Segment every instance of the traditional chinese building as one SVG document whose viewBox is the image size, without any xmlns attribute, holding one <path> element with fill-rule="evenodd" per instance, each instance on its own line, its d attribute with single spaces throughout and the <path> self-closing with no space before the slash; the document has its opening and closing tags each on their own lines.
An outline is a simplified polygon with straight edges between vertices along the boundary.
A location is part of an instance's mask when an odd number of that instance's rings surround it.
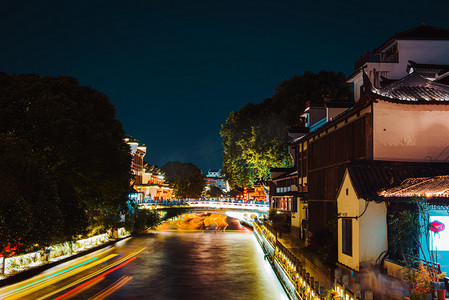
<svg viewBox="0 0 449 300">
<path fill-rule="evenodd" d="M 217 169 L 209 169 L 207 174 L 205 176 L 205 182 L 206 186 L 214 186 L 220 188 L 223 192 L 227 192 L 230 190 L 228 182 L 220 175 L 221 170 Z"/>
<path fill-rule="evenodd" d="M 351 161 L 360 160 L 424 162 L 443 162 L 449 157 L 449 125 L 448 110 L 449 90 L 446 84 L 448 66 L 437 62 L 446 62 L 449 56 L 449 30 L 423 25 L 402 34 L 396 35 L 380 48 L 387 50 L 386 45 L 397 47 L 398 61 L 386 59 L 379 62 L 367 60 L 363 65 L 356 65 L 355 73 L 348 79 L 361 91 L 355 95 L 357 102 L 349 108 L 342 107 L 334 115 L 322 112 L 326 109 L 331 112 L 332 107 L 318 108 L 309 107 L 305 112 L 308 133 L 292 139 L 290 143 L 297 170 L 298 186 L 298 202 L 296 206 L 307 210 L 308 214 L 302 214 L 305 219 L 299 223 L 307 233 L 318 235 L 325 229 L 327 223 L 337 215 L 337 193 L 342 182 L 347 166 Z M 376 72 L 388 64 L 388 70 L 376 79 L 369 79 L 369 69 L 374 67 L 377 63 Z M 360 76 L 361 80 L 353 81 Z"/>
<path fill-rule="evenodd" d="M 354 73 L 348 78 L 348 82 L 354 84 L 354 100 L 359 101 L 361 94 L 361 87 L 363 84 L 363 71 L 367 75 L 375 88 L 380 88 L 388 84 L 392 81 L 401 79 L 411 72 L 419 70 L 411 64 L 410 66 L 410 61 L 419 63 L 426 67 L 424 71 L 430 71 L 428 79 L 437 80 L 447 72 L 439 73 L 428 66 L 438 66 L 437 64 L 449 65 L 449 34 L 449 30 L 424 24 L 421 26 L 395 34 L 381 45 L 372 51 L 367 52 L 354 63 Z"/>
<path fill-rule="evenodd" d="M 131 171 L 134 176 L 133 180 L 131 183 L 136 192 L 130 196 L 133 200 L 139 203 L 143 203 L 154 200 L 163 201 L 169 200 L 173 198 L 173 189 L 166 184 L 164 180 L 164 174 L 156 166 L 152 166 L 147 163 L 144 163 L 143 159 L 146 154 L 147 149 L 145 145 L 140 145 L 139 141 L 128 136 L 124 141 L 130 146 L 131 154 L 133 157 L 131 167 Z"/>
<path fill-rule="evenodd" d="M 405 210 L 416 211 L 417 209 L 415 201 L 426 201 L 430 206 L 430 217 L 429 224 L 434 219 L 449 225 L 448 221 L 449 215 L 447 210 L 449 206 L 448 192 L 449 188 L 449 164 L 432 162 L 401 162 L 366 160 L 361 160 L 348 163 L 342 183 L 337 194 L 338 212 L 338 260 L 340 264 L 352 270 L 359 271 L 363 265 L 381 264 L 385 257 L 391 257 L 388 252 L 388 217 Z M 445 235 L 436 237 L 429 231 L 423 238 L 423 245 L 428 245 L 430 250 L 449 251 L 447 243 L 442 239 Z M 401 276 L 400 267 L 396 267 L 388 261 L 383 263 L 390 275 Z M 445 269 L 449 267 L 449 252 L 440 252 L 438 261 Z M 429 258 L 429 252 L 426 250 L 426 257 Z M 428 223 L 422 225 L 428 228 Z M 419 256 L 418 250 L 415 256 Z"/>
<path fill-rule="evenodd" d="M 260 182 L 254 184 L 253 188 L 251 188 L 247 190 L 248 195 L 248 199 L 251 201 L 256 201 L 260 202 L 261 201 L 266 202 L 268 199 L 268 191 L 264 184 Z"/>
</svg>

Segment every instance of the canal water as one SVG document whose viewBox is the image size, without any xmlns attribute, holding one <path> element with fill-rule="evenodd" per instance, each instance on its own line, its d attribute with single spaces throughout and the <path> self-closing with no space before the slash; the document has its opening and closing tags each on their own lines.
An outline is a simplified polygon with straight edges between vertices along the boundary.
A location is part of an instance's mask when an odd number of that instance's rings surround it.
<svg viewBox="0 0 449 300">
<path fill-rule="evenodd" d="M 243 227 L 234 219 L 222 217 L 221 221 L 212 215 L 215 221 L 207 222 L 201 226 L 202 230 L 194 230 L 185 224 L 195 224 L 194 227 L 199 224 L 195 218 L 185 217 L 171 223 L 165 224 L 156 231 L 129 240 L 121 247 L 145 247 L 144 251 L 139 254 L 132 269 L 126 271 L 133 279 L 120 289 L 114 296 L 121 299 L 228 299 L 288 299 L 288 298 L 271 268 L 251 231 Z M 226 223 L 225 228 L 221 222 Z"/>
</svg>

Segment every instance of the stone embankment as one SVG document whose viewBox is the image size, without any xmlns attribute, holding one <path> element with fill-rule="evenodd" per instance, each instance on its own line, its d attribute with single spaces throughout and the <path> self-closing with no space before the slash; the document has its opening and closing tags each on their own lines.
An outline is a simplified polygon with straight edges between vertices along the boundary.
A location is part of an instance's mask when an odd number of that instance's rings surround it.
<svg viewBox="0 0 449 300">
<path fill-rule="evenodd" d="M 370 291 L 363 291 L 364 296 L 362 299 L 362 292 L 359 288 L 355 292 L 348 289 L 348 285 L 340 282 L 340 278 L 337 273 L 336 280 L 332 280 L 331 273 L 332 270 L 328 269 L 320 261 L 316 262 L 311 255 L 303 255 L 304 249 L 297 245 L 296 241 L 285 236 L 282 238 L 277 238 L 276 232 L 267 224 L 262 224 L 257 221 L 254 224 L 254 234 L 265 254 L 265 258 L 269 261 L 274 271 L 284 288 L 290 298 L 294 300 L 348 299 L 352 300 L 359 299 L 373 300 L 373 293 Z"/>
</svg>

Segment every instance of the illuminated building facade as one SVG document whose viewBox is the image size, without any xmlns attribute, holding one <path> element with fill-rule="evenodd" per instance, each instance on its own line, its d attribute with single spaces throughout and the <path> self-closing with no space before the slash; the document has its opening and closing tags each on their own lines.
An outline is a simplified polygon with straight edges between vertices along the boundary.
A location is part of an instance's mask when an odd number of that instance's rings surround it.
<svg viewBox="0 0 449 300">
<path fill-rule="evenodd" d="M 442 161 L 449 155 L 446 143 L 449 137 L 448 110 L 449 90 L 445 82 L 448 74 L 444 65 L 419 64 L 419 61 L 436 63 L 438 59 L 437 51 L 429 51 L 432 55 L 432 59 L 426 59 L 423 50 L 412 51 L 412 45 L 433 49 L 435 44 L 449 44 L 449 31 L 424 25 L 407 32 L 407 51 L 401 52 L 402 46 L 398 46 L 401 63 L 395 67 L 403 66 L 405 77 L 398 80 L 384 77 L 377 87 L 372 84 L 368 74 L 363 75 L 363 69 L 356 69 L 356 73 L 361 75 L 365 85 L 357 87 L 362 91 L 351 108 L 340 107 L 333 112 L 331 106 L 319 109 L 309 106 L 304 115 L 309 133 L 292 139 L 290 143 L 291 152 L 296 164 L 298 175 L 298 193 L 305 193 L 297 207 L 307 204 L 309 220 L 303 223 L 308 224 L 308 228 L 303 228 L 311 233 L 319 234 L 336 213 L 336 196 L 348 163 L 354 159 L 404 161 Z M 449 50 L 440 54 L 439 58 L 444 62 L 448 57 Z M 396 39 L 390 39 L 387 43 L 401 43 Z M 426 43 L 421 40 L 423 35 L 429 35 Z M 420 42 L 412 43 L 414 34 Z M 408 64 L 401 65 L 404 58 Z M 416 53 L 421 53 L 424 57 L 418 57 Z M 408 62 L 409 58 L 416 59 L 412 62 Z"/>
<path fill-rule="evenodd" d="M 393 80 L 397 80 L 407 76 L 410 72 L 410 62 L 415 62 L 429 66 L 438 66 L 438 64 L 449 65 L 449 34 L 449 30 L 424 24 L 415 28 L 400 33 L 396 33 L 384 43 L 371 52 L 367 52 L 354 63 L 354 73 L 348 78 L 348 82 L 354 84 L 354 100 L 359 101 L 361 94 L 361 88 L 363 84 L 363 71 L 367 75 L 375 88 L 380 88 L 385 85 L 387 85 Z M 436 80 L 445 77 L 445 73 L 433 72 L 431 68 L 427 68 L 429 79 Z"/>
<path fill-rule="evenodd" d="M 302 116 L 305 120 L 307 132 L 292 132 L 289 144 L 291 154 L 295 163 L 295 169 L 287 171 L 283 174 L 272 174 L 272 181 L 276 182 L 276 193 L 269 199 L 272 207 L 288 208 L 299 218 L 291 228 L 299 227 L 299 237 L 307 240 L 311 235 L 319 236 L 325 231 L 328 223 L 338 215 L 338 231 L 333 231 L 338 243 L 339 264 L 356 271 L 365 263 L 373 263 L 387 247 L 387 215 L 389 210 L 406 208 L 405 202 L 388 200 L 385 196 L 363 194 L 364 190 L 386 189 L 409 178 L 449 175 L 448 171 L 444 166 L 432 174 L 431 169 L 440 164 L 445 166 L 449 159 L 449 30 L 423 25 L 392 37 L 377 50 L 386 52 L 380 61 L 372 61 L 370 57 L 365 58 L 364 64 L 356 63 L 355 73 L 347 81 L 354 84 L 355 101 L 352 105 L 327 103 L 322 107 L 315 107 L 310 104 Z M 404 172 L 405 165 L 400 166 L 396 175 L 386 172 L 384 178 L 380 174 L 368 180 L 369 170 L 393 170 L 397 164 L 424 164 L 421 172 Z M 364 171 L 353 175 L 356 167 L 358 163 Z M 291 197 L 291 203 L 286 205 L 282 202 L 285 197 Z M 444 205 L 440 203 L 437 211 L 444 212 Z M 287 182 L 296 173 L 297 180 Z M 295 195 L 287 195 L 294 190 Z M 424 170 L 430 170 L 426 176 Z"/>
<path fill-rule="evenodd" d="M 131 198 L 139 204 L 151 201 L 166 201 L 173 198 L 173 189 L 166 184 L 164 180 L 164 175 L 157 167 L 144 163 L 143 159 L 146 154 L 147 149 L 145 145 L 140 145 L 138 140 L 132 138 L 132 137 L 128 137 L 124 140 L 130 147 L 132 158 L 131 171 L 134 176 L 133 180 L 131 183 L 137 193 L 130 195 Z"/>
<path fill-rule="evenodd" d="M 369 160 L 359 160 L 347 165 L 342 183 L 337 194 L 338 218 L 338 260 L 340 264 L 358 272 L 364 264 L 373 264 L 380 261 L 387 255 L 388 245 L 388 217 L 404 210 L 417 211 L 416 201 L 426 200 L 431 209 L 429 223 L 434 219 L 448 225 L 449 193 L 449 163 L 427 162 L 410 162 Z M 437 261 L 441 264 L 441 269 L 449 272 L 449 249 L 442 239 L 428 231 L 423 238 L 423 250 L 427 244 L 435 256 L 436 245 L 439 253 Z M 385 260 L 384 266 L 389 274 L 395 276 L 401 277 L 400 268 L 390 260 Z M 442 230 L 441 235 L 448 234 Z M 429 224 L 422 224 L 425 228 Z M 427 250 L 426 257 L 430 257 Z"/>
<path fill-rule="evenodd" d="M 155 166 L 145 164 L 143 172 L 142 183 L 138 185 L 136 185 L 136 189 L 143 195 L 143 202 L 145 203 L 151 201 L 170 201 L 173 197 L 173 189 L 165 182 L 165 178 L 163 172 Z"/>
<path fill-rule="evenodd" d="M 219 188 L 224 192 L 229 192 L 230 188 L 228 182 L 223 178 L 222 178 L 220 174 L 221 170 L 217 169 L 210 169 L 206 175 L 205 178 L 205 182 L 206 186 L 214 186 Z"/>
<path fill-rule="evenodd" d="M 268 201 L 268 189 L 262 184 L 264 183 L 257 183 L 252 186 L 254 187 L 247 190 L 248 195 L 248 199 L 251 201 L 264 201 L 264 202 Z"/>
<path fill-rule="evenodd" d="M 420 225 L 425 229 L 425 234 L 421 237 L 424 253 L 420 253 L 420 258 L 430 260 L 438 265 L 439 271 L 449 274 L 449 175 L 448 164 L 445 164 L 446 172 L 440 172 L 445 175 L 422 177 L 414 177 L 408 178 L 398 185 L 394 187 L 378 193 L 384 200 L 393 203 L 409 203 L 411 199 L 425 199 L 428 205 L 428 220 L 424 221 L 425 223 Z M 432 171 L 436 170 L 433 166 Z"/>
</svg>

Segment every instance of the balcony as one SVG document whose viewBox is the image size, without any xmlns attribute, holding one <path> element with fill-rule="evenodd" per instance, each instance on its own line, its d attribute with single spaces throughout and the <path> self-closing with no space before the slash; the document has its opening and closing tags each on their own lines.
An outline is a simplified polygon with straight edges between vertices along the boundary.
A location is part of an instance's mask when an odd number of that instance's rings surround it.
<svg viewBox="0 0 449 300">
<path fill-rule="evenodd" d="M 398 54 L 397 52 L 393 53 L 371 52 L 367 52 L 362 56 L 354 63 L 355 71 L 359 70 L 361 68 L 365 65 L 365 63 L 371 62 L 384 63 L 398 63 Z"/>
</svg>

